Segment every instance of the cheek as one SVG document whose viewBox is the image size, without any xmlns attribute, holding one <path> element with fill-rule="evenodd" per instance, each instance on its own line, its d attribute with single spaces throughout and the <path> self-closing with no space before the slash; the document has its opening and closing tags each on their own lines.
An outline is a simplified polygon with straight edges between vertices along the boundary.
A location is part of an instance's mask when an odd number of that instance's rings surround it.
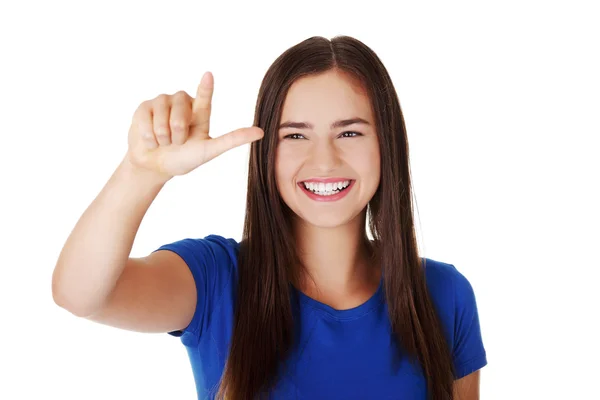
<svg viewBox="0 0 600 400">
<path fill-rule="evenodd" d="M 369 162 L 367 167 L 371 170 L 373 175 L 376 175 L 377 179 L 377 183 L 379 181 L 380 171 L 380 154 L 379 147 L 376 147 L 376 148 L 372 150 L 368 157 L 365 159 L 369 160 Z"/>
<path fill-rule="evenodd" d="M 276 160 L 283 170 L 292 170 L 300 165 L 307 156 L 309 151 L 308 147 L 296 145 L 296 146 L 283 144 L 279 147 L 277 151 Z"/>
<path fill-rule="evenodd" d="M 380 182 L 381 177 L 380 154 L 378 147 L 369 151 L 362 159 L 360 174 L 363 179 L 363 187 L 370 197 L 374 194 Z"/>
<path fill-rule="evenodd" d="M 277 184 L 281 192 L 281 187 L 282 185 L 285 191 L 285 187 L 291 183 L 295 173 L 297 169 L 296 166 L 296 157 L 294 157 L 294 153 L 283 147 L 280 148 L 278 148 L 275 160 L 275 171 Z"/>
<path fill-rule="evenodd" d="M 352 149 L 353 151 L 347 153 L 346 158 L 350 164 L 361 177 L 366 178 L 375 185 L 379 184 L 380 172 L 380 153 L 378 143 L 375 141 L 370 143 L 364 143 L 359 147 Z"/>
</svg>

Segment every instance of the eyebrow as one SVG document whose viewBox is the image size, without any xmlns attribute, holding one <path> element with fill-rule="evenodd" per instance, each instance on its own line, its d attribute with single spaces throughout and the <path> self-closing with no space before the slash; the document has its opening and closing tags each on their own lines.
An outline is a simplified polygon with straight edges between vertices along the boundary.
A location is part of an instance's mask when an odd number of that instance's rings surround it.
<svg viewBox="0 0 600 400">
<path fill-rule="evenodd" d="M 333 129 L 336 128 L 345 127 L 354 124 L 361 124 L 370 125 L 369 122 L 361 118 L 355 117 L 357 118 L 346 119 L 342 120 L 338 120 L 332 123 L 330 127 Z M 287 128 L 304 129 L 313 129 L 314 127 L 313 125 L 307 122 L 299 122 L 287 121 L 279 125 L 279 129 Z"/>
</svg>

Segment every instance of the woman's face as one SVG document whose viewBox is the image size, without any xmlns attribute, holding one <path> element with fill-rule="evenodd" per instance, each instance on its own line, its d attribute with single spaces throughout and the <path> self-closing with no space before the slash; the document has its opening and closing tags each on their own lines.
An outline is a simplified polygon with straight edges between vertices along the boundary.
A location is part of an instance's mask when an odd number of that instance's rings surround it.
<svg viewBox="0 0 600 400">
<path fill-rule="evenodd" d="M 296 215 L 309 224 L 322 227 L 332 227 L 346 224 L 360 214 L 374 195 L 380 181 L 380 156 L 378 139 L 370 99 L 360 83 L 348 74 L 332 70 L 321 74 L 301 78 L 294 83 L 289 90 L 283 106 L 276 157 L 276 178 L 278 189 L 284 201 Z"/>
</svg>

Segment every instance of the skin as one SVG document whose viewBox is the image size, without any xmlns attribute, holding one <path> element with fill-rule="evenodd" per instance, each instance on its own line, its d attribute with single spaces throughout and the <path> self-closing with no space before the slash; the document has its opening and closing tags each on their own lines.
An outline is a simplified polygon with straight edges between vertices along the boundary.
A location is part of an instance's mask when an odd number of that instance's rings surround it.
<svg viewBox="0 0 600 400">
<path fill-rule="evenodd" d="M 455 400 L 479 400 L 480 398 L 479 394 L 480 382 L 480 369 L 454 382 L 453 392 Z"/>
<path fill-rule="evenodd" d="M 333 70 L 321 74 L 301 78 L 291 86 L 283 106 L 281 122 L 283 126 L 292 123 L 306 123 L 307 127 L 284 127 L 279 130 L 279 140 L 276 157 L 276 179 L 279 191 L 284 201 L 295 212 L 294 226 L 296 241 L 304 263 L 314 281 L 306 280 L 301 288 L 306 294 L 338 309 L 352 308 L 366 301 L 376 291 L 380 277 L 379 268 L 367 262 L 364 238 L 364 226 L 366 207 L 378 187 L 380 178 L 380 163 L 379 144 L 370 101 L 361 84 L 348 75 L 339 71 Z M 332 202 L 318 202 L 309 198 L 297 184 L 311 178 L 327 178 L 336 177 L 355 180 L 354 185 L 343 199 Z M 366 121 L 338 127 L 331 127 L 336 121 L 358 119 Z"/>
</svg>

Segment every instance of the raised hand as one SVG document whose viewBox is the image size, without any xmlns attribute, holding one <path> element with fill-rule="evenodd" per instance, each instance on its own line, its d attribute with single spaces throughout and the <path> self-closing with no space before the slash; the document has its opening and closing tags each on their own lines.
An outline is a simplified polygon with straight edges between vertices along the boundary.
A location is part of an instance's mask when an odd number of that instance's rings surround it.
<svg viewBox="0 0 600 400">
<path fill-rule="evenodd" d="M 127 158 L 135 166 L 154 173 L 167 180 L 174 176 L 186 174 L 230 149 L 262 138 L 264 134 L 260 128 L 256 127 L 241 128 L 215 138 L 209 136 L 211 105 L 214 83 L 213 75 L 208 71 L 202 78 L 197 90 L 195 100 L 182 90 L 170 96 L 162 94 L 151 100 L 144 101 L 135 111 L 129 133 Z"/>
</svg>

